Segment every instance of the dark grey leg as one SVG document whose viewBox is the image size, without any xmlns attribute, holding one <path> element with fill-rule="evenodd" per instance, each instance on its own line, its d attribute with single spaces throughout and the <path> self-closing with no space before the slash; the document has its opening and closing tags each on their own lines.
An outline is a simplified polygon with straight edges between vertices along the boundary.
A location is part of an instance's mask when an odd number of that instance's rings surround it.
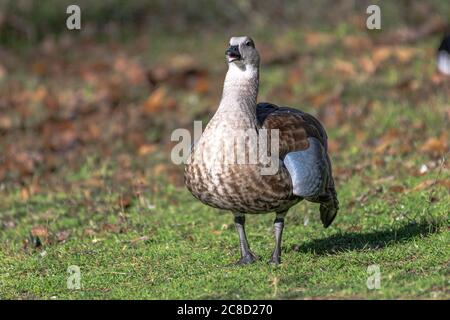
<svg viewBox="0 0 450 320">
<path fill-rule="evenodd" d="M 281 262 L 281 254 L 282 234 L 284 226 L 284 218 L 286 214 L 286 211 L 285 213 L 277 214 L 277 216 L 274 222 L 274 228 L 275 242 L 276 242 L 274 251 L 273 251 L 271 259 L 270 258 L 269 263 L 278 264 L 282 263 Z"/>
<path fill-rule="evenodd" d="M 245 231 L 245 216 L 243 215 L 235 215 L 235 216 L 234 220 L 237 231 L 239 235 L 240 245 L 240 249 L 241 257 L 237 264 L 241 265 L 248 264 L 252 263 L 259 259 L 254 253 L 250 250 Z"/>
</svg>

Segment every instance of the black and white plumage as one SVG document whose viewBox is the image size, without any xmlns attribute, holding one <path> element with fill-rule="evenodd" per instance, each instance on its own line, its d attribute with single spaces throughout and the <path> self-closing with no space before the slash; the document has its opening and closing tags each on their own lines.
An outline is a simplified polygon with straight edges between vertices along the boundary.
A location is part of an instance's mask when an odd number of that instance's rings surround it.
<svg viewBox="0 0 450 320">
<path fill-rule="evenodd" d="M 441 73 L 445 75 L 450 76 L 450 34 L 446 34 L 448 35 L 445 35 L 438 49 L 437 60 L 437 65 L 438 69 Z"/>
<path fill-rule="evenodd" d="M 274 212 L 276 216 L 274 223 L 275 247 L 269 262 L 277 264 L 281 262 L 281 240 L 285 217 L 290 207 L 303 200 L 320 203 L 320 217 L 325 228 L 333 222 L 339 207 L 333 179 L 330 159 L 328 155 L 327 136 L 322 124 L 313 116 L 299 110 L 287 107 L 279 107 L 270 103 L 256 103 L 259 86 L 259 55 L 251 38 L 247 37 L 232 37 L 226 55 L 229 68 L 225 80 L 221 102 L 215 114 L 208 124 L 200 138 L 192 148 L 188 163 L 185 168 L 185 182 L 187 187 L 196 198 L 210 206 L 231 211 L 235 217 L 235 224 L 239 235 L 241 256 L 239 264 L 253 263 L 258 258 L 250 249 L 245 232 L 245 214 L 252 213 L 256 214 Z M 278 146 L 278 166 L 274 174 L 266 175 L 260 173 L 264 163 L 229 163 L 224 161 L 228 151 L 224 146 L 241 138 L 243 130 L 258 137 L 263 132 L 277 131 L 279 135 Z M 244 152 L 248 156 L 259 147 L 249 138 Z"/>
</svg>

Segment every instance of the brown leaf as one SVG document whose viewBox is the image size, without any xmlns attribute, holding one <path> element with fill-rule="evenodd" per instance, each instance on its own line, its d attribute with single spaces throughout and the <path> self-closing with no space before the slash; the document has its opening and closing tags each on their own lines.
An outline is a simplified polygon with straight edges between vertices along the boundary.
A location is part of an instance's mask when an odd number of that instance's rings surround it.
<svg viewBox="0 0 450 320">
<path fill-rule="evenodd" d="M 370 50 L 372 46 L 372 42 L 369 37 L 365 36 L 361 36 L 349 35 L 351 36 L 346 36 L 343 41 L 344 47 L 352 51 L 352 52 L 357 51 L 365 51 Z"/>
<path fill-rule="evenodd" d="M 157 112 L 163 108 L 163 102 L 166 97 L 167 93 L 167 89 L 165 87 L 161 87 L 152 92 L 152 93 L 147 99 L 144 104 L 143 110 L 147 113 L 153 113 Z"/>
<path fill-rule="evenodd" d="M 39 86 L 36 90 L 32 92 L 31 97 L 32 102 L 39 103 L 43 102 L 46 97 L 48 93 L 47 88 L 43 86 Z"/>
<path fill-rule="evenodd" d="M 49 122 L 45 123 L 42 129 L 43 131 L 43 138 L 47 147 L 53 150 L 58 151 L 62 151 L 67 150 L 73 146 L 78 139 L 78 132 L 75 125 L 72 121 L 57 121 L 53 122 Z"/>
<path fill-rule="evenodd" d="M 146 77 L 144 69 L 137 63 L 123 56 L 119 56 L 114 63 L 114 69 L 120 74 L 124 74 L 128 81 L 135 85 L 141 84 L 145 82 Z"/>
<path fill-rule="evenodd" d="M 375 149 L 375 153 L 380 154 L 384 153 L 387 149 L 391 147 L 393 141 L 398 140 L 400 137 L 400 132 L 397 128 L 393 128 L 389 130 L 379 139 L 378 145 Z"/>
<path fill-rule="evenodd" d="M 21 188 L 20 197 L 22 201 L 26 202 L 30 197 L 30 193 L 28 188 L 24 187 L 25 188 Z"/>
<path fill-rule="evenodd" d="M 6 68 L 2 65 L 0 63 L 0 80 L 1 80 L 6 77 L 7 73 L 7 72 Z"/>
<path fill-rule="evenodd" d="M 406 63 L 410 61 L 414 56 L 415 55 L 415 51 L 413 48 L 405 47 L 397 47 L 395 51 L 395 56 L 398 61 L 402 63 Z"/>
<path fill-rule="evenodd" d="M 383 62 L 391 56 L 393 52 L 393 48 L 386 46 L 379 46 L 381 47 L 377 47 L 373 50 L 372 57 L 372 61 L 377 65 L 378 65 Z"/>
<path fill-rule="evenodd" d="M 168 169 L 167 165 L 163 164 L 157 164 L 153 169 L 154 175 L 157 176 L 161 175 L 167 172 L 168 170 Z"/>
<path fill-rule="evenodd" d="M 133 198 L 132 199 L 132 195 L 128 194 L 124 194 L 126 195 L 121 195 L 119 198 L 118 203 L 120 207 L 120 208 L 127 209 L 130 207 L 131 207 Z"/>
<path fill-rule="evenodd" d="M 83 233 L 84 233 L 85 236 L 93 236 L 97 233 L 96 232 L 94 229 L 90 228 L 86 228 Z"/>
<path fill-rule="evenodd" d="M 328 45 L 335 41 L 334 37 L 328 33 L 322 32 L 310 32 L 305 35 L 305 42 L 308 47 L 316 47 Z"/>
<path fill-rule="evenodd" d="M 355 75 L 356 72 L 354 67 L 352 63 L 339 59 L 335 59 L 333 63 L 333 66 L 335 70 L 336 71 L 343 74 L 351 76 Z"/>
<path fill-rule="evenodd" d="M 200 94 L 204 94 L 208 92 L 209 90 L 209 86 L 210 82 L 204 77 L 198 77 L 200 78 L 196 79 L 194 87 L 194 91 Z"/>
<path fill-rule="evenodd" d="M 155 67 L 148 71 L 147 76 L 148 80 L 151 85 L 151 86 L 155 86 L 167 80 L 171 75 L 171 70 L 165 66 L 155 66 Z"/>
<path fill-rule="evenodd" d="M 150 154 L 156 151 L 157 149 L 156 145 L 152 144 L 144 144 L 139 147 L 138 152 L 139 155 L 142 156 L 149 154 Z"/>
<path fill-rule="evenodd" d="M 0 115 L 0 131 L 3 130 L 5 131 L 11 129 L 13 124 L 11 118 L 7 116 L 3 115 Z"/>
<path fill-rule="evenodd" d="M 448 150 L 448 143 L 446 135 L 443 134 L 440 138 L 436 138 L 432 137 L 427 140 L 421 147 L 420 150 L 427 153 L 432 155 L 437 156 L 444 154 L 449 151 Z"/>
<path fill-rule="evenodd" d="M 118 233 L 122 230 L 121 229 L 118 225 L 110 223 L 105 223 L 102 228 L 104 231 L 114 233 Z"/>
<path fill-rule="evenodd" d="M 429 179 L 421 182 L 413 188 L 408 190 L 408 192 L 420 191 L 428 188 L 432 186 L 442 186 L 450 190 L 450 180 L 446 179 L 439 179 L 437 180 L 433 179 Z"/>
<path fill-rule="evenodd" d="M 370 75 L 374 73 L 375 72 L 377 67 L 375 63 L 368 57 L 362 57 L 359 61 L 361 67 L 364 72 Z"/>
<path fill-rule="evenodd" d="M 49 234 L 48 229 L 44 226 L 39 225 L 34 227 L 31 230 L 31 235 L 35 237 L 46 238 L 47 238 Z"/>
<path fill-rule="evenodd" d="M 390 187 L 389 186 L 389 190 L 392 192 L 399 193 L 401 193 L 405 191 L 405 187 L 401 185 L 395 185 Z"/>
<path fill-rule="evenodd" d="M 44 63 L 40 62 L 36 62 L 32 64 L 31 70 L 32 72 L 37 75 L 43 75 L 47 70 Z"/>
<path fill-rule="evenodd" d="M 68 239 L 68 238 L 70 234 L 70 232 L 65 230 L 61 231 L 60 231 L 56 233 L 56 240 L 59 242 L 63 242 Z"/>
</svg>

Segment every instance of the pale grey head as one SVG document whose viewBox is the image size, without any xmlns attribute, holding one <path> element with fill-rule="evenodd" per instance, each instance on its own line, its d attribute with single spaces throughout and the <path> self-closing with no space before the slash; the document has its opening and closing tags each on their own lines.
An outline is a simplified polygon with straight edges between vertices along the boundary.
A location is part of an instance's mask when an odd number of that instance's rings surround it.
<svg viewBox="0 0 450 320">
<path fill-rule="evenodd" d="M 246 36 L 239 37 L 233 37 L 230 39 L 229 46 L 225 53 L 226 55 L 228 64 L 235 64 L 240 68 L 244 68 L 250 66 L 258 68 L 260 60 L 259 54 L 255 47 L 254 41 L 250 37 Z"/>
</svg>

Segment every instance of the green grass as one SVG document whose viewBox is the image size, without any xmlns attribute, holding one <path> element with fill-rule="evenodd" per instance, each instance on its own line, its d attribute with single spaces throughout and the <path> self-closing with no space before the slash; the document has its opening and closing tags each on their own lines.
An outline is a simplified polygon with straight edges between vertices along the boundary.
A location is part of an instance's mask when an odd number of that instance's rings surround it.
<svg viewBox="0 0 450 320">
<path fill-rule="evenodd" d="M 160 145 L 157 153 L 141 156 L 122 137 L 107 141 L 110 152 L 101 153 L 95 142 L 73 159 L 50 171 L 40 167 L 29 177 L 20 180 L 17 173 L 10 173 L 0 185 L 0 299 L 263 299 L 358 298 L 367 299 L 450 298 L 448 213 L 450 208 L 448 159 L 443 163 L 445 153 L 434 154 L 421 148 L 429 138 L 437 138 L 448 132 L 448 91 L 429 82 L 435 72 L 429 47 L 437 43 L 434 37 L 412 47 L 416 53 L 407 63 L 387 58 L 371 76 L 360 71 L 359 58 L 372 55 L 370 50 L 355 54 L 341 45 L 340 38 L 358 32 L 350 27 L 342 29 L 335 43 L 306 50 L 302 40 L 305 35 L 296 31 L 287 32 L 280 41 L 297 49 L 302 55 L 294 65 L 263 66 L 260 99 L 299 107 L 318 116 L 324 122 L 334 147 L 331 151 L 341 209 L 333 225 L 325 230 L 320 223 L 317 205 L 303 202 L 292 208 L 287 217 L 283 240 L 282 264 L 277 267 L 266 264 L 274 245 L 272 230 L 273 215 L 252 215 L 247 217 L 247 231 L 251 248 L 263 259 L 252 265 L 243 267 L 228 265 L 238 259 L 238 239 L 230 214 L 210 208 L 195 200 L 177 179 L 182 176 L 182 168 L 168 165 L 170 151 L 166 142 L 174 126 L 180 125 L 191 128 L 193 120 L 210 117 L 218 101 L 225 64 L 218 66 L 217 61 L 223 62 L 224 36 L 210 34 L 200 39 L 186 38 L 176 42 L 162 39 L 137 54 L 150 65 L 167 61 L 175 52 L 194 55 L 202 45 L 208 48 L 201 65 L 210 71 L 211 93 L 204 95 L 181 89 L 170 89 L 181 107 L 173 114 L 161 112 L 142 129 L 147 141 Z M 81 89 L 82 101 L 95 104 L 96 84 L 88 84 L 73 75 L 68 82 L 60 81 L 65 75 L 43 77 L 28 72 L 29 65 L 25 64 L 7 80 L 24 90 L 36 90 L 38 84 L 68 91 Z M 127 107 L 135 112 L 148 95 L 145 86 L 136 86 L 132 95 L 126 82 L 114 116 L 93 119 L 102 128 L 111 128 L 120 118 L 119 111 Z M 67 289 L 68 266 L 77 265 L 81 272 L 81 290 Z M 371 291 L 366 284 L 370 265 L 379 265 L 382 287 Z M 346 75 L 334 70 L 334 58 L 346 60 L 354 65 L 356 74 Z M 0 141 L 0 148 L 34 134 L 30 132 L 5 134 Z M 30 125 L 46 119 L 45 108 L 38 100 L 33 107 L 41 111 L 26 119 Z M 48 236 L 39 238 L 41 246 L 35 246 L 37 240 L 30 232 L 36 225 L 48 228 Z M 86 52 L 72 51 L 66 60 L 83 65 Z M 398 82 L 412 78 L 419 83 L 416 89 L 397 89 Z M 300 79 L 286 88 L 284 80 L 293 69 L 300 73 Z M 377 149 L 386 139 L 386 134 L 394 129 L 398 132 L 382 152 Z M 337 92 L 315 106 L 312 98 Z M 158 175 L 153 169 L 162 163 L 165 169 Z M 57 239 L 62 231 L 70 232 L 61 242 Z M 426 163 L 428 172 L 418 174 L 420 167 Z M 91 59 L 107 60 L 100 52 Z M 124 46 L 121 51 L 130 50 L 132 58 L 135 51 Z M 271 39 L 269 31 L 262 39 Z"/>
<path fill-rule="evenodd" d="M 46 299 L 55 298 L 59 299 L 114 298 L 129 299 L 228 298 L 232 299 L 257 298 L 269 299 L 296 298 L 434 298 L 445 299 L 449 298 L 448 271 L 449 254 L 448 211 L 450 204 L 447 191 L 437 187 L 433 196 L 441 200 L 433 203 L 427 202 L 428 192 L 416 192 L 396 197 L 392 204 L 385 200 L 389 192 L 381 191 L 370 196 L 365 204 L 351 204 L 352 199 L 373 189 L 364 185 L 359 177 L 353 177 L 339 189 L 342 208 L 333 226 L 325 231 L 319 221 L 316 206 L 302 203 L 292 209 L 287 218 L 284 236 L 282 263 L 278 268 L 266 264 L 273 246 L 271 227 L 272 215 L 249 216 L 247 224 L 248 237 L 253 250 L 262 257 L 261 261 L 246 267 L 228 266 L 238 258 L 238 239 L 229 214 L 222 214 L 197 202 L 185 190 L 163 186 L 154 194 L 142 194 L 154 207 L 148 208 L 147 203 L 134 199 L 137 203 L 124 212 L 116 202 L 117 195 L 98 194 L 94 205 L 82 205 L 88 201 L 82 194 L 74 193 L 33 196 L 25 203 L 19 204 L 19 194 L 10 194 L 4 201 L 12 204 L 6 215 L 19 221 L 15 228 L 4 230 L 1 235 L 0 294 L 2 298 Z M 22 241 L 29 233 L 30 225 L 43 225 L 48 227 L 50 235 L 43 247 L 23 249 Z M 67 290 L 67 268 L 72 265 L 80 266 L 82 288 L 78 290 Z M 381 289 L 369 290 L 366 285 L 368 265 L 378 264 L 381 274 Z M 51 238 L 60 230 L 70 230 L 70 237 L 63 243 L 54 243 Z M 120 227 L 121 231 L 103 230 L 106 222 Z M 83 232 L 87 228 L 93 229 L 95 234 L 87 235 Z M 414 186 L 417 181 L 413 179 L 406 184 Z"/>
</svg>

